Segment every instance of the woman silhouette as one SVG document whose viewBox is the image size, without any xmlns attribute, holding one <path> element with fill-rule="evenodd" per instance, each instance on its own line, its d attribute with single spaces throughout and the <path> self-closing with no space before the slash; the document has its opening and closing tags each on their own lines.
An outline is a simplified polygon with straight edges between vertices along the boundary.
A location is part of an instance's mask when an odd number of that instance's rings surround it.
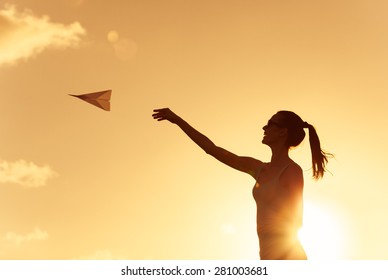
<svg viewBox="0 0 388 280">
<path fill-rule="evenodd" d="M 288 153 L 290 148 L 298 146 L 305 137 L 305 128 L 309 130 L 309 137 L 312 156 L 312 164 L 313 178 L 317 180 L 323 177 L 326 164 L 330 155 L 321 150 L 319 138 L 313 126 L 304 121 L 295 113 L 288 111 L 278 111 L 263 128 L 264 132 L 262 143 L 270 147 L 272 152 L 271 162 L 265 163 L 255 158 L 238 156 L 216 145 L 209 139 L 191 126 L 168 108 L 154 110 L 153 118 L 159 121 L 166 120 L 177 125 L 198 145 L 208 154 L 229 166 L 252 176 L 256 182 L 253 188 L 253 196 L 257 205 L 257 231 L 260 248 L 260 260 L 286 260 L 307 259 L 306 253 L 298 240 L 297 234 L 302 224 L 303 208 L 303 173 L 301 167 L 290 158 Z"/>
</svg>

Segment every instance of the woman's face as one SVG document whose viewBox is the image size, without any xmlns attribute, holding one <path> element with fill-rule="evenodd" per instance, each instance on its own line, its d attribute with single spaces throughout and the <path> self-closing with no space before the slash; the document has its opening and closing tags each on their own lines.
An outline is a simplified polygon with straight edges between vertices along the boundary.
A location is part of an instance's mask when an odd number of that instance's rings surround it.
<svg viewBox="0 0 388 280">
<path fill-rule="evenodd" d="M 282 139 L 284 140 L 287 130 L 286 128 L 282 127 L 281 122 L 281 116 L 278 115 L 280 114 L 274 114 L 268 122 L 263 128 L 264 132 L 264 136 L 262 140 L 262 143 L 270 146 L 272 144 L 277 142 Z"/>
</svg>

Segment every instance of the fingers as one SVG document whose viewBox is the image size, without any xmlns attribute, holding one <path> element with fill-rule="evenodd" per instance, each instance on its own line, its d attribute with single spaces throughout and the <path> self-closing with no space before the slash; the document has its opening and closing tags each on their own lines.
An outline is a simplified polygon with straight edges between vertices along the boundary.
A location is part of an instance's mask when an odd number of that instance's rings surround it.
<svg viewBox="0 0 388 280">
<path fill-rule="evenodd" d="M 170 121 L 172 123 L 177 123 L 177 122 L 179 119 L 179 117 L 173 112 L 168 108 L 163 108 L 161 109 L 154 109 L 153 112 L 154 110 L 153 118 L 159 121 L 166 120 Z"/>
<path fill-rule="evenodd" d="M 153 118 L 157 120 L 158 121 L 166 120 L 166 118 L 161 116 L 154 116 Z"/>
<path fill-rule="evenodd" d="M 165 117 L 158 114 L 153 114 L 155 115 L 152 115 L 154 119 L 157 119 L 155 120 L 159 121 L 167 119 Z"/>
<path fill-rule="evenodd" d="M 169 110 L 168 108 L 163 108 L 161 109 L 154 109 L 153 112 L 156 112 L 151 116 L 158 121 L 166 120 L 168 116 Z"/>
</svg>

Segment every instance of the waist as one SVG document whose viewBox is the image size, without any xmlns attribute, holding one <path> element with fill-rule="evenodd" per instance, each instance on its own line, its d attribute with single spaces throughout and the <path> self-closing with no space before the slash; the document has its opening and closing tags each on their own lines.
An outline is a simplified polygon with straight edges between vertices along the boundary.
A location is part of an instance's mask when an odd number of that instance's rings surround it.
<svg viewBox="0 0 388 280">
<path fill-rule="evenodd" d="M 257 231 L 258 236 L 260 240 L 278 239 L 289 240 L 293 240 L 298 239 L 297 234 L 298 233 L 292 232 L 269 232 Z"/>
<path fill-rule="evenodd" d="M 275 239 L 284 239 L 293 240 L 298 239 L 298 229 L 294 227 L 287 226 L 271 225 L 264 225 L 262 224 L 257 226 L 257 233 L 260 240 Z"/>
</svg>

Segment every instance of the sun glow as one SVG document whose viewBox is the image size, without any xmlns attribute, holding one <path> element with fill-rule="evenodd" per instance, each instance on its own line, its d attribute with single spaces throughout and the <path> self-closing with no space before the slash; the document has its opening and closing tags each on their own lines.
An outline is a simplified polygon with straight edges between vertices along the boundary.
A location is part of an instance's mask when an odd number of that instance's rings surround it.
<svg viewBox="0 0 388 280">
<path fill-rule="evenodd" d="M 331 210 L 319 205 L 310 203 L 305 203 L 304 208 L 304 222 L 302 227 L 299 232 L 299 238 L 304 247 L 308 257 L 308 259 L 343 259 L 345 249 L 344 228 L 343 223 L 341 223 L 337 215 Z"/>
</svg>

